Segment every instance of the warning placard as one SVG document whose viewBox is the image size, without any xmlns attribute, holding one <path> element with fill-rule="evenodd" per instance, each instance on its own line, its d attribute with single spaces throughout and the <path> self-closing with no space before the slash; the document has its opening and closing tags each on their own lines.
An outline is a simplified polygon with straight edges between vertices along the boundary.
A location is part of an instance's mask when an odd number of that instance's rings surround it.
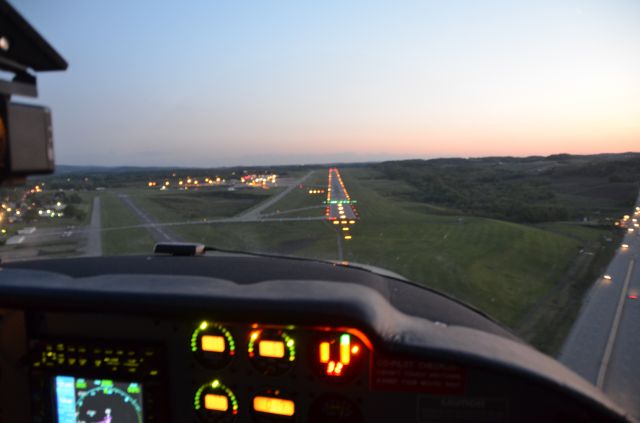
<svg viewBox="0 0 640 423">
<path fill-rule="evenodd" d="M 371 389 L 401 391 L 411 391 L 437 394 L 460 395 L 464 393 L 465 385 L 465 370 L 460 366 L 434 361 L 423 361 L 406 358 L 397 358 L 378 356 L 373 359 L 371 379 Z"/>
</svg>

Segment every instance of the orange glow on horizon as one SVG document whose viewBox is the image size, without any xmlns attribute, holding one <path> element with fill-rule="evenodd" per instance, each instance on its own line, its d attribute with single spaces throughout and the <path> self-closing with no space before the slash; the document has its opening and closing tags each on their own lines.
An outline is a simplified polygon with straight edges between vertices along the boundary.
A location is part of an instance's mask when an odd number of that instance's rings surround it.
<svg viewBox="0 0 640 423">
<path fill-rule="evenodd" d="M 590 133 L 568 134 L 560 132 L 546 133 L 540 131 L 524 131 L 520 133 L 502 133 L 442 134 L 427 134 L 420 138 L 416 134 L 407 137 L 400 134 L 383 139 L 369 141 L 370 153 L 381 156 L 412 158 L 451 157 L 516 156 L 547 155 L 564 153 L 573 154 L 590 154 L 636 152 L 640 151 L 640 128 L 634 131 L 630 130 L 594 131 Z M 351 142 L 340 141 L 334 145 L 330 140 L 322 142 L 337 153 L 350 153 L 336 144 L 356 145 L 362 143 L 358 140 Z M 298 153 L 312 155 L 317 152 L 310 151 L 306 152 L 301 151 Z"/>
</svg>

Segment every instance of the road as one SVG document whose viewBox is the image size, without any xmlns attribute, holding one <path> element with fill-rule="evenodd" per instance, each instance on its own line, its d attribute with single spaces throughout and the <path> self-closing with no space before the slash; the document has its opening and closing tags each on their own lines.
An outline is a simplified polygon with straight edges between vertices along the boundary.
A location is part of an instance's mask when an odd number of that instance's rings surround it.
<svg viewBox="0 0 640 423">
<path fill-rule="evenodd" d="M 612 399 L 636 418 L 640 420 L 640 366 L 638 362 L 640 355 L 640 299 L 629 298 L 634 295 L 640 296 L 640 236 L 638 229 L 625 235 L 623 242 L 628 248 L 620 248 L 604 273 L 611 276 L 611 281 L 604 278 L 598 279 L 589 292 L 574 326 L 562 349 L 559 360 L 608 394 Z M 635 217 L 640 221 L 640 212 Z M 636 205 L 640 206 L 640 197 Z"/>
<path fill-rule="evenodd" d="M 329 169 L 327 203 L 328 203 L 327 212 L 327 219 L 332 220 L 357 220 L 358 216 L 343 182 L 339 170 L 336 168 Z"/>
<path fill-rule="evenodd" d="M 101 203 L 100 198 L 97 194 L 93 199 L 91 218 L 88 230 L 86 234 L 87 244 L 84 256 L 101 256 L 102 254 L 101 210 Z"/>
<path fill-rule="evenodd" d="M 117 195 L 122 201 L 136 216 L 144 225 L 147 229 L 152 237 L 157 242 L 174 242 L 178 241 L 177 237 L 168 230 L 165 225 L 160 224 L 154 219 L 141 210 L 131 199 L 128 195 L 122 193 Z"/>
<path fill-rule="evenodd" d="M 252 221 L 261 221 L 262 211 L 263 211 L 279 201 L 293 190 L 297 186 L 301 184 L 315 172 L 311 171 L 297 180 L 293 181 L 287 188 L 278 194 L 270 197 L 256 206 L 242 212 L 236 216 L 230 219 L 243 222 Z"/>
</svg>

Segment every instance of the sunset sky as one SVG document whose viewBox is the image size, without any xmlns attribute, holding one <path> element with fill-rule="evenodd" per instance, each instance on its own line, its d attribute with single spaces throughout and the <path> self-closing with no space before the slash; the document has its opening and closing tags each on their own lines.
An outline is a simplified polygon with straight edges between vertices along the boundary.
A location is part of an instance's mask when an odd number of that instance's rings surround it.
<svg viewBox="0 0 640 423">
<path fill-rule="evenodd" d="M 57 162 L 63 164 L 215 166 L 219 165 L 312 163 L 422 157 L 618 152 L 640 150 L 640 0 L 425 1 L 266 1 L 136 1 L 12 0 L 13 4 L 70 63 L 67 72 L 43 74 L 39 79 L 40 97 L 37 101 L 53 109 Z"/>
</svg>

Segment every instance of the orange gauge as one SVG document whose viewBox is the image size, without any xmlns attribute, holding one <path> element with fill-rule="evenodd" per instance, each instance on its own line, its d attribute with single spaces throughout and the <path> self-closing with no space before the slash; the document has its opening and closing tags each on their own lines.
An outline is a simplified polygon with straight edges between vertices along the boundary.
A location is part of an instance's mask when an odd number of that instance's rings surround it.
<svg viewBox="0 0 640 423">
<path fill-rule="evenodd" d="M 206 321 L 202 321 L 193 332 L 190 341 L 190 348 L 193 353 L 201 363 L 207 367 L 217 369 L 226 366 L 235 355 L 235 342 L 230 332 L 223 326 L 219 324 Z"/>
<path fill-rule="evenodd" d="M 251 400 L 252 414 L 253 421 L 260 423 L 269 423 L 295 421 L 298 413 L 295 400 L 290 396 L 284 393 L 279 389 L 270 389 L 253 396 Z"/>
<path fill-rule="evenodd" d="M 294 339 L 289 336 L 285 331 L 273 329 L 253 329 L 249 335 L 248 350 L 248 354 L 251 361 L 255 368 L 266 375 L 278 375 L 285 372 L 294 365 L 296 358 L 296 347 Z"/>
<path fill-rule="evenodd" d="M 224 385 L 217 379 L 200 386 L 196 392 L 194 400 L 194 408 L 201 421 L 209 423 L 231 423 L 237 418 L 239 408 L 236 396 L 233 391 Z"/>
</svg>

